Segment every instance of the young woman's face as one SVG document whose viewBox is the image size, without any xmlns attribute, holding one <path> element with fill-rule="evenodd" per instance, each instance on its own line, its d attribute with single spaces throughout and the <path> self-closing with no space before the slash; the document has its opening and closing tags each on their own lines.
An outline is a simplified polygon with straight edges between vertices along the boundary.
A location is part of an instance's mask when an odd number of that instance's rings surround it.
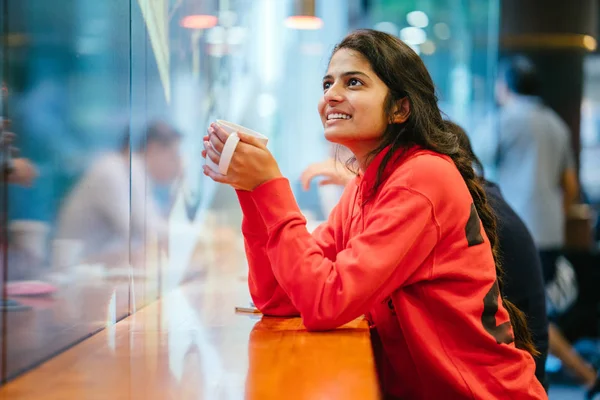
<svg viewBox="0 0 600 400">
<path fill-rule="evenodd" d="M 341 49 L 336 52 L 331 59 L 326 76 L 323 79 L 323 96 L 319 103 L 318 108 L 324 128 L 325 138 L 332 142 L 347 146 L 358 156 L 362 150 L 367 152 L 377 147 L 383 133 L 388 125 L 388 117 L 385 113 L 385 102 L 389 89 L 373 71 L 369 62 L 358 52 L 347 49 Z"/>
</svg>

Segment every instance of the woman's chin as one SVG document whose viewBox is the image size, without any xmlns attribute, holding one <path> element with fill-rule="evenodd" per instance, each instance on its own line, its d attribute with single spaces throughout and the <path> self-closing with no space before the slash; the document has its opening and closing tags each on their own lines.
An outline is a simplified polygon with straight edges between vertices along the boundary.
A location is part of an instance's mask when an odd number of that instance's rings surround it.
<svg viewBox="0 0 600 400">
<path fill-rule="evenodd" d="M 325 129 L 324 134 L 325 138 L 329 141 L 334 143 L 341 144 L 348 141 L 348 136 L 347 132 L 344 132 L 340 130 L 336 129 L 328 128 L 330 129 Z"/>
</svg>

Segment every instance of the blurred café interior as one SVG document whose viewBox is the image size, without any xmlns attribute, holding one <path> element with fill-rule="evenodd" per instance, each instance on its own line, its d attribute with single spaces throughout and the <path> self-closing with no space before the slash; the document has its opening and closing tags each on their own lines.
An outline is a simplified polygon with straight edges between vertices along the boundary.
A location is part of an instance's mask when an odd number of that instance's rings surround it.
<svg viewBox="0 0 600 400">
<path fill-rule="evenodd" d="M 325 220 L 341 195 L 342 188 L 314 183 L 305 191 L 299 179 L 304 169 L 332 154 L 316 106 L 323 94 L 322 79 L 335 44 L 354 29 L 369 28 L 399 37 L 420 56 L 434 80 L 441 110 L 464 128 L 482 156 L 496 129 L 499 109 L 495 93 L 500 61 L 512 55 L 526 55 L 536 64 L 542 81 L 541 98 L 562 118 L 569 130 L 580 191 L 579 202 L 566 213 L 564 257 L 568 293 L 563 296 L 554 321 L 586 362 L 600 369 L 600 58 L 597 47 L 600 7 L 597 0 L 250 0 L 0 0 L 0 55 L 3 179 L 0 183 L 1 244 L 0 399 L 377 399 L 380 395 L 367 322 L 360 319 L 332 332 L 307 333 L 299 318 L 268 318 L 254 309 L 247 285 L 248 268 L 241 229 L 242 214 L 233 188 L 216 183 L 203 174 L 203 138 L 210 123 L 218 119 L 232 121 L 268 136 L 270 149 L 290 184 L 310 228 Z M 581 399 L 586 388 L 552 353 L 546 362 L 550 399 Z"/>
</svg>

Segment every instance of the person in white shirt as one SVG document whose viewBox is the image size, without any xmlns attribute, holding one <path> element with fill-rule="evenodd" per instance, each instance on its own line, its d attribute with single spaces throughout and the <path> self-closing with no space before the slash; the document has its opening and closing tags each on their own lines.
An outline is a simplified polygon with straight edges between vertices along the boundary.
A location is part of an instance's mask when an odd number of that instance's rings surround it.
<svg viewBox="0 0 600 400">
<path fill-rule="evenodd" d="M 130 251 L 135 252 L 144 239 L 146 232 L 156 232 L 160 239 L 166 234 L 166 224 L 159 212 L 153 196 L 152 185 L 172 182 L 181 172 L 181 163 L 179 151 L 181 136 L 174 128 L 163 122 L 154 122 L 147 127 L 144 137 L 144 142 L 134 151 L 130 151 L 128 132 L 124 144 L 119 152 L 108 153 L 98 158 L 64 201 L 60 211 L 56 239 L 67 240 L 73 243 L 77 242 L 78 254 L 78 261 L 111 263 L 126 260 Z"/>
<path fill-rule="evenodd" d="M 519 56 L 501 62 L 499 77 L 496 86 L 496 96 L 500 106 L 494 164 L 497 172 L 497 181 L 507 201 L 523 220 L 530 231 L 539 250 L 546 283 L 554 279 L 557 261 L 565 245 L 565 227 L 566 215 L 571 206 L 577 201 L 579 191 L 573 151 L 571 144 L 569 128 L 559 115 L 544 103 L 540 96 L 542 85 L 535 65 L 527 58 Z"/>
</svg>

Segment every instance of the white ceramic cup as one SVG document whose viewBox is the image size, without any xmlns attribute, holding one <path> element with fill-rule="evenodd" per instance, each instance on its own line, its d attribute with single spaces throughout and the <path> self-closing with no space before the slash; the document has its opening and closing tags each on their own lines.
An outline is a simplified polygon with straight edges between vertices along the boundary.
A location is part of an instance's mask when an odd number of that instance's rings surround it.
<svg viewBox="0 0 600 400">
<path fill-rule="evenodd" d="M 212 170 L 226 176 L 232 158 L 238 143 L 240 140 L 236 132 L 241 132 L 258 138 L 262 143 L 266 145 L 268 141 L 267 137 L 253 130 L 231 122 L 222 120 L 217 120 L 216 123 L 229 134 L 228 138 L 225 143 L 221 156 L 219 164 L 217 166 L 208 156 L 206 159 L 206 163 Z"/>
<path fill-rule="evenodd" d="M 45 222 L 30 220 L 15 220 L 10 222 L 8 228 L 11 239 L 11 245 L 20 250 L 26 251 L 27 253 L 40 259 L 44 259 L 46 255 L 46 241 L 51 227 Z"/>
</svg>

